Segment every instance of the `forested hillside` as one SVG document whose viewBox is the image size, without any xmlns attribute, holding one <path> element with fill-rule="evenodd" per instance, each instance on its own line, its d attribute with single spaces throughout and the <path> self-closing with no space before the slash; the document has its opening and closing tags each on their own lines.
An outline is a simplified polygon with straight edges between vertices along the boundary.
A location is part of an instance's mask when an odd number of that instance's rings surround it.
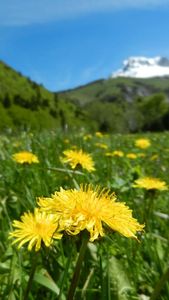
<svg viewBox="0 0 169 300">
<path fill-rule="evenodd" d="M 72 124 L 74 121 L 75 114 L 77 114 L 76 110 L 76 106 L 72 103 L 65 100 L 65 97 L 60 96 L 59 101 L 57 95 L 49 91 L 42 86 L 25 77 L 21 73 L 17 72 L 4 63 L 0 61 L 0 129 L 7 128 L 19 128 L 17 127 L 36 129 L 45 128 L 49 128 L 64 127 L 68 124 Z M 79 112 L 79 120 L 81 118 Z M 77 124 L 78 126 L 78 119 Z"/>
<path fill-rule="evenodd" d="M 11 68 L 3 62 L 0 62 L 0 129 L 13 128 L 28 128 L 32 129 L 51 128 L 76 129 L 80 127 L 86 127 L 91 130 L 98 130 L 106 132 L 125 132 L 156 131 L 169 129 L 169 78 L 166 77 L 149 79 L 115 78 L 99 80 L 78 88 L 62 92 L 53 93 Z"/>
<path fill-rule="evenodd" d="M 169 129 L 169 77 L 147 78 L 148 79 L 125 78 L 114 78 L 96 81 L 69 91 L 62 92 L 61 95 L 68 97 L 71 101 L 80 107 L 92 118 L 99 124 L 99 129 L 104 131 L 123 132 L 154 131 Z"/>
</svg>

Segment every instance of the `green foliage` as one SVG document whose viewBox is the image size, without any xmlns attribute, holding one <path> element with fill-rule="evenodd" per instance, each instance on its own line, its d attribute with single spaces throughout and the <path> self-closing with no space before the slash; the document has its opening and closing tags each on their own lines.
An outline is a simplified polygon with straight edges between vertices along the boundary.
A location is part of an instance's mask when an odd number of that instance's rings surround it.
<svg viewBox="0 0 169 300">
<path fill-rule="evenodd" d="M 32 130 L 42 128 L 57 128 L 77 130 L 80 128 L 85 128 L 91 130 L 100 130 L 104 132 L 137 132 L 149 130 L 154 131 L 169 129 L 169 123 L 168 119 L 169 109 L 169 105 L 167 101 L 169 94 L 168 86 L 169 82 L 169 78 L 132 79 L 134 78 L 118 78 L 103 80 L 99 80 L 75 89 L 60 93 L 53 93 L 47 90 L 41 85 L 39 85 L 14 70 L 2 62 L 0 62 L 0 111 L 2 116 L 0 119 L 0 129 L 9 128 L 31 128 Z"/>
<path fill-rule="evenodd" d="M 9 127 L 11 128 L 12 126 L 12 121 L 8 114 L 8 111 L 4 108 L 2 104 L 0 102 L 0 129 L 2 130 Z"/>
<path fill-rule="evenodd" d="M 0 141 L 0 156 L 1 160 L 0 169 L 0 252 L 1 256 L 0 267 L 0 299 L 10 299 L 23 300 L 32 266 L 36 262 L 37 266 L 31 290 L 28 299 L 65 300 L 75 266 L 76 260 L 82 241 L 81 235 L 76 236 L 64 235 L 61 241 L 57 241 L 49 248 L 42 247 L 41 251 L 35 256 L 34 250 L 30 253 L 24 245 L 19 251 L 16 245 L 12 245 L 8 237 L 12 227 L 13 219 L 19 220 L 24 211 L 32 211 L 36 205 L 36 198 L 43 196 L 48 197 L 61 187 L 68 189 L 75 188 L 76 183 L 89 183 L 107 188 L 116 193 L 118 201 L 124 201 L 133 211 L 133 216 L 141 223 L 145 222 L 146 226 L 144 234 L 138 236 L 139 241 L 128 239 L 113 232 L 105 226 L 105 236 L 88 245 L 83 264 L 79 284 L 74 299 L 95 300 L 99 299 L 138 300 L 146 298 L 168 300 L 169 296 L 168 272 L 169 258 L 168 245 L 169 241 L 168 232 L 169 221 L 168 206 L 168 191 L 156 191 L 153 196 L 142 189 L 133 188 L 133 183 L 136 178 L 147 175 L 159 178 L 169 184 L 168 177 L 168 167 L 169 133 L 141 135 L 124 135 L 118 134 L 98 136 L 94 134 L 90 136 L 83 131 L 64 133 L 63 131 L 59 132 L 55 130 L 42 131 L 34 133 L 27 131 L 22 131 L 17 134 L 11 133 L 1 134 Z M 69 149 L 74 146 L 92 154 L 96 170 L 92 173 L 82 170 L 76 174 L 76 170 L 70 170 L 68 166 L 62 164 L 61 158 L 65 149 Z M 12 160 L 12 154 L 24 150 L 29 150 L 38 156 L 40 164 L 21 165 Z M 150 139 L 151 145 L 148 149 L 141 150 L 135 146 L 135 139 L 145 137 Z M 120 150 L 124 153 L 123 157 L 105 155 L 115 150 Z M 129 159 L 126 155 L 131 152 L 137 154 L 135 159 Z M 46 121 L 46 117 L 40 110 L 34 113 L 42 113 L 41 120 Z M 150 207 L 149 216 L 147 214 L 147 207 Z M 108 148 L 100 148 L 103 143 Z M 1 111 L 6 111 L 1 105 Z"/>
<path fill-rule="evenodd" d="M 87 111 L 90 119 L 94 120 L 97 128 L 103 131 L 114 132 L 136 132 L 149 130 L 155 131 L 168 129 L 169 125 L 167 121 L 167 116 L 169 109 L 169 105 L 166 99 L 168 98 L 169 94 L 168 86 L 169 82 L 169 79 L 165 78 L 154 79 L 152 78 L 148 79 L 114 78 L 116 79 L 100 80 L 67 92 L 62 93 L 61 95 L 68 98 L 68 100 L 80 107 L 83 111 Z"/>
<path fill-rule="evenodd" d="M 152 78 L 142 79 L 128 78 L 124 78 L 118 77 L 120 78 L 112 78 L 103 80 L 99 80 L 77 88 L 60 93 L 65 97 L 68 97 L 69 99 L 83 107 L 87 104 L 98 101 L 98 100 L 112 102 L 117 101 L 117 102 L 121 99 L 131 103 L 137 96 L 143 98 L 150 95 L 158 93 L 162 93 L 168 96 L 169 92 L 168 85 L 169 87 L 169 78 Z"/>
<path fill-rule="evenodd" d="M 105 132 L 125 132 L 126 130 L 126 125 L 123 111 L 122 106 L 114 103 L 107 103 L 97 102 L 89 105 L 87 109 L 90 117 L 90 119 L 94 119 L 98 125 L 98 130 Z"/>
<path fill-rule="evenodd" d="M 169 105 L 166 101 L 165 96 L 162 94 L 156 94 L 144 99 L 143 100 L 140 104 L 139 107 L 143 117 L 143 128 L 146 129 L 150 130 L 155 129 L 163 129 L 163 124 L 162 122 L 163 118 L 167 111 L 169 111 Z"/>
</svg>

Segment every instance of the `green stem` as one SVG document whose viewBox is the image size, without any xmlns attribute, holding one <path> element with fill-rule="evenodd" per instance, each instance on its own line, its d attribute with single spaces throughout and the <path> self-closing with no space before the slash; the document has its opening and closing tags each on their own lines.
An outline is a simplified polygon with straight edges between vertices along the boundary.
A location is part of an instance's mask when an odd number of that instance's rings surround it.
<svg viewBox="0 0 169 300">
<path fill-rule="evenodd" d="M 23 300 L 28 300 L 29 292 L 30 292 L 33 280 L 37 265 L 37 255 L 34 255 L 33 258 L 32 266 L 29 278 L 25 292 Z"/>
<path fill-rule="evenodd" d="M 74 298 L 75 291 L 78 284 L 81 268 L 85 253 L 87 248 L 87 243 L 88 245 L 89 238 L 88 234 L 84 233 L 81 247 L 79 253 L 78 259 L 76 265 L 72 279 L 69 289 L 68 293 L 67 300 L 73 300 Z"/>
<path fill-rule="evenodd" d="M 19 267 L 19 272 L 20 276 L 21 280 L 20 278 L 21 281 L 19 295 L 19 300 L 22 300 L 23 298 L 23 288 L 22 290 L 23 283 L 22 285 L 23 281 L 23 276 L 22 261 L 22 252 L 20 251 L 18 251 L 18 255 Z"/>
<path fill-rule="evenodd" d="M 68 175 L 71 179 L 72 180 L 74 185 L 77 190 L 81 189 L 80 188 L 79 185 L 74 177 L 76 173 L 77 174 L 80 174 L 81 173 L 82 176 L 82 174 L 84 175 L 86 175 L 82 173 L 81 172 L 73 170 L 70 172 L 70 170 L 66 169 L 64 170 L 66 171 Z"/>
<path fill-rule="evenodd" d="M 169 277 L 169 266 L 158 282 L 150 298 L 150 300 L 154 300 L 159 299 L 160 293 L 166 282 L 168 281 Z"/>
<path fill-rule="evenodd" d="M 6 202 L 7 202 L 7 198 L 5 198 L 4 201 L 1 202 L 4 210 L 4 212 L 8 221 L 11 232 L 12 230 L 11 222 L 8 212 Z"/>
<path fill-rule="evenodd" d="M 13 286 L 14 272 L 14 268 L 16 264 L 16 258 L 15 253 L 12 257 L 12 259 L 10 265 L 10 273 L 8 279 L 8 295 L 9 295 L 11 294 L 13 290 Z"/>
<path fill-rule="evenodd" d="M 61 299 L 62 294 L 65 281 L 66 277 L 67 278 L 70 265 L 72 258 L 72 247 L 68 258 L 66 264 L 65 269 L 61 283 L 59 296 L 58 299 L 58 300 L 62 300 Z"/>
<path fill-rule="evenodd" d="M 145 196 L 145 200 L 147 201 L 145 209 L 144 221 L 147 225 L 147 227 L 150 227 L 150 219 L 152 215 L 154 207 L 154 200 L 156 196 L 156 191 L 154 190 L 148 190 L 147 192 L 146 190 Z"/>
<path fill-rule="evenodd" d="M 38 168 L 42 170 L 48 169 L 46 170 L 57 171 L 65 173 L 76 174 L 85 176 L 85 174 L 79 171 L 72 170 L 59 168 L 45 167 L 47 168 Z"/>
<path fill-rule="evenodd" d="M 108 292 L 107 290 L 107 296 L 108 300 L 111 300 L 110 283 L 110 272 L 109 265 L 109 261 L 108 252 L 107 254 L 107 288 Z"/>
<path fill-rule="evenodd" d="M 94 268 L 93 267 L 90 271 L 90 272 L 86 280 L 82 289 L 82 299 L 85 299 L 86 293 L 86 291 L 90 282 L 92 275 L 93 277 L 94 272 Z"/>
</svg>

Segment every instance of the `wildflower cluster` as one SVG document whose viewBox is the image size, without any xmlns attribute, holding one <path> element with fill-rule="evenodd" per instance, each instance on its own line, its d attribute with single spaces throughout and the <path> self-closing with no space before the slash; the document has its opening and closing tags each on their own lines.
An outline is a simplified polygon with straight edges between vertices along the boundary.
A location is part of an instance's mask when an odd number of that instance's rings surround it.
<svg viewBox="0 0 169 300">
<path fill-rule="evenodd" d="M 110 227 L 114 231 L 116 231 L 127 237 L 137 238 L 136 233 L 143 230 L 144 225 L 140 225 L 137 220 L 132 217 L 132 211 L 123 203 L 117 202 L 115 194 L 110 192 L 109 190 L 102 189 L 99 187 L 94 188 L 90 185 L 81 185 L 80 190 L 72 189 L 68 190 L 60 189 L 60 191 L 54 193 L 50 198 L 42 197 L 38 199 L 38 204 L 40 208 L 35 210 L 34 214 L 30 213 L 26 213 L 21 217 L 21 221 L 14 221 L 13 225 L 16 229 L 9 236 L 14 237 L 17 239 L 13 243 L 19 242 L 19 247 L 28 242 L 28 250 L 31 250 L 34 245 L 37 252 L 40 248 L 43 241 L 46 246 L 51 246 L 54 238 L 59 239 L 64 232 L 71 235 L 76 235 L 86 229 L 90 234 L 90 241 L 94 241 L 99 237 L 104 235 L 106 226 Z"/>
<path fill-rule="evenodd" d="M 14 290 L 13 295 L 18 295 L 25 300 L 36 298 L 42 293 L 46 299 L 51 299 L 56 291 L 57 299 L 82 299 L 89 296 L 92 300 L 103 295 L 102 288 L 109 277 L 118 282 L 121 266 L 125 266 L 134 285 L 132 295 L 137 299 L 140 295 L 140 285 L 144 286 L 144 278 L 150 269 L 144 258 L 149 256 L 152 269 L 151 279 L 148 277 L 146 294 L 151 297 L 153 287 L 160 276 L 158 272 L 159 258 L 155 255 L 158 249 L 157 237 L 161 236 L 160 243 L 160 248 L 165 255 L 165 262 L 161 256 L 160 263 L 163 270 L 168 261 L 167 242 L 168 234 L 167 221 L 168 213 L 167 198 L 168 183 L 167 179 L 169 144 L 169 134 L 149 134 L 141 138 L 137 135 L 106 134 L 101 132 L 86 134 L 84 130 L 69 134 L 68 130 L 59 136 L 56 130 L 49 132 L 39 133 L 31 139 L 24 132 L 21 140 L 12 135 L 11 140 L 5 139 L 0 139 L 1 151 L 1 194 L 3 200 L 0 207 L 2 211 L 2 227 L 3 263 L 10 265 L 9 270 L 0 276 L 1 283 L 0 292 L 1 298 L 5 298 L 10 290 Z M 106 284 L 105 294 L 117 298 L 120 293 L 117 286 L 117 296 L 111 286 Z M 141 240 L 145 225 L 145 238 L 146 246 L 138 247 L 136 240 Z M 16 266 L 19 266 L 17 278 L 25 277 L 25 280 L 16 280 L 15 276 L 9 276 L 16 273 Z M 131 265 L 131 249 L 135 256 L 135 263 Z M 32 194 L 38 196 L 35 203 L 32 198 Z M 9 228 L 10 233 L 7 240 L 6 232 Z M 16 256 L 16 248 L 22 251 Z M 165 297 L 164 287 L 161 295 Z M 11 254 L 9 258 L 9 249 Z"/>
</svg>

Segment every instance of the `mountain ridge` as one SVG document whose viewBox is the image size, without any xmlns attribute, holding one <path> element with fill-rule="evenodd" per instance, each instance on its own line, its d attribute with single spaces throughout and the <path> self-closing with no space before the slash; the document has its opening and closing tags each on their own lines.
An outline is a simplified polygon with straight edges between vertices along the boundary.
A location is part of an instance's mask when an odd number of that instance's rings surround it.
<svg viewBox="0 0 169 300">
<path fill-rule="evenodd" d="M 49 91 L 40 85 L 16 71 L 1 61 L 0 66 L 0 129 L 9 128 L 23 128 L 40 129 L 44 128 L 49 129 L 61 128 L 65 130 L 67 128 L 74 129 L 86 127 L 90 130 L 97 130 L 115 132 L 135 132 L 143 130 L 157 130 L 169 129 L 169 78 L 142 78 L 144 79 L 122 77 L 103 79 L 97 80 L 70 90 L 54 93 Z"/>
<path fill-rule="evenodd" d="M 73 102 L 83 106 L 88 103 L 95 101 L 101 101 L 108 102 L 113 101 L 111 102 L 118 101 L 119 97 L 123 98 L 125 102 L 125 100 L 130 102 L 134 100 L 134 98 L 138 96 L 143 97 L 149 96 L 156 93 L 164 93 L 168 101 L 169 99 L 169 77 L 140 78 L 121 77 L 109 78 L 107 79 L 94 81 L 88 84 L 72 89 L 67 90 L 63 92 L 58 92 L 57 95 L 62 94 L 68 97 Z"/>
</svg>

